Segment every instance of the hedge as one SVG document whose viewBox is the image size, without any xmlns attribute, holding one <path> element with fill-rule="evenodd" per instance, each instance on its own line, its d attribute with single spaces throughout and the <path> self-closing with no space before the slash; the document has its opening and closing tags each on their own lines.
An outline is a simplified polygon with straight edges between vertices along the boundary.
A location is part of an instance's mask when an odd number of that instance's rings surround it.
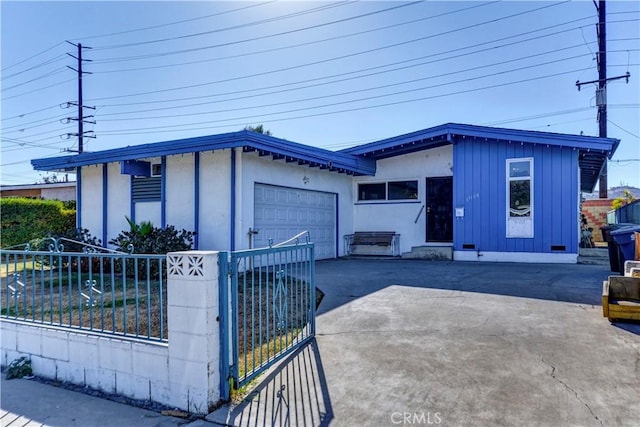
<svg viewBox="0 0 640 427">
<path fill-rule="evenodd" d="M 34 239 L 42 238 L 52 234 L 59 235 L 75 229 L 76 211 L 67 209 L 62 201 L 54 200 L 47 200 L 11 197 L 0 199 L 0 216 L 1 222 L 0 247 L 4 248 L 29 242 Z"/>
</svg>

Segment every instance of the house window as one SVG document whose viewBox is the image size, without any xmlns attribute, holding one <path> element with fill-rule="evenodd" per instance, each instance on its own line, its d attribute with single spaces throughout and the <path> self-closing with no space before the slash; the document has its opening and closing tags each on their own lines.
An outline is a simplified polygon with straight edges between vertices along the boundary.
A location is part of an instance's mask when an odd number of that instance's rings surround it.
<svg viewBox="0 0 640 427">
<path fill-rule="evenodd" d="M 520 237 L 529 238 L 533 237 L 533 158 L 506 159 L 506 172 L 507 222 L 506 233 L 507 237 Z"/>
<path fill-rule="evenodd" d="M 156 163 L 151 165 L 151 176 L 154 177 L 161 176 L 162 172 L 162 166 L 160 163 Z"/>
<path fill-rule="evenodd" d="M 418 180 L 410 180 L 408 181 L 393 181 L 378 183 L 364 183 L 358 184 L 358 201 L 391 201 L 414 200 L 418 198 Z"/>
<path fill-rule="evenodd" d="M 358 200 L 361 201 L 382 200 L 386 200 L 386 183 L 375 183 L 373 184 L 358 184 Z"/>
<path fill-rule="evenodd" d="M 388 183 L 388 200 L 401 200 L 418 199 L 418 182 L 414 180 L 415 181 L 394 181 Z"/>
</svg>

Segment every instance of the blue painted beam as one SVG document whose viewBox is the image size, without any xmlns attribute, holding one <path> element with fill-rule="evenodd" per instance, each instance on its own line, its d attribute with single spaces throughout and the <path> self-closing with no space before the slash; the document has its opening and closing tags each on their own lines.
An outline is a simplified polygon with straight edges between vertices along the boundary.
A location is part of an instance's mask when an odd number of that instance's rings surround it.
<svg viewBox="0 0 640 427">
<path fill-rule="evenodd" d="M 108 222 L 108 164 L 103 164 L 102 177 L 102 245 L 106 247 L 107 242 Z"/>
<path fill-rule="evenodd" d="M 235 149 L 232 148 L 230 158 L 230 225 L 230 251 L 235 251 L 235 240 L 236 218 L 236 156 Z"/>
<path fill-rule="evenodd" d="M 141 177 L 151 177 L 151 164 L 150 162 L 135 160 L 122 160 L 121 163 L 121 174 L 125 174 L 130 175 Z"/>
<path fill-rule="evenodd" d="M 76 228 L 82 228 L 82 172 L 81 167 L 77 167 L 76 170 Z"/>
<path fill-rule="evenodd" d="M 199 222 L 200 198 L 200 153 L 196 152 L 194 155 L 194 227 L 195 231 L 194 242 L 194 249 L 198 250 L 199 246 L 199 240 L 200 220 Z"/>
<path fill-rule="evenodd" d="M 161 159 L 161 228 L 165 230 L 166 224 L 166 156 L 162 156 Z"/>
</svg>

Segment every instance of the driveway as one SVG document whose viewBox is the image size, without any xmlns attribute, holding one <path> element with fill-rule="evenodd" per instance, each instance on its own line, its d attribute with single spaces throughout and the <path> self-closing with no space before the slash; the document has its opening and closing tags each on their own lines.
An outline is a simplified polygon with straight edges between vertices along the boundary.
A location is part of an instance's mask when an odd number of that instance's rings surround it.
<svg viewBox="0 0 640 427">
<path fill-rule="evenodd" d="M 587 265 L 512 264 L 377 260 L 334 260 L 316 263 L 316 285 L 326 293 L 317 317 L 317 339 L 263 376 L 241 405 L 225 407 L 209 415 L 208 420 L 235 425 L 410 425 L 637 426 L 640 418 L 640 324 L 610 324 L 602 315 L 600 303 L 602 282 L 609 274 L 607 267 Z"/>
</svg>

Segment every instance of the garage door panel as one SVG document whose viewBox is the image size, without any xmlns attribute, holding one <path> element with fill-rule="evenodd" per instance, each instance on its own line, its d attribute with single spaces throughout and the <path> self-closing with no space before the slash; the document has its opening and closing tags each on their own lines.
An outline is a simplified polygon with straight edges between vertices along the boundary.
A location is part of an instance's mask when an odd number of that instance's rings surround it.
<svg viewBox="0 0 640 427">
<path fill-rule="evenodd" d="M 254 247 L 267 246 L 270 238 L 276 243 L 286 240 L 303 231 L 308 230 L 312 240 L 315 244 L 316 250 L 316 259 L 331 258 L 336 257 L 336 198 L 335 194 L 273 186 L 262 184 L 255 184 L 254 199 L 254 228 L 260 231 L 254 237 Z"/>
</svg>

